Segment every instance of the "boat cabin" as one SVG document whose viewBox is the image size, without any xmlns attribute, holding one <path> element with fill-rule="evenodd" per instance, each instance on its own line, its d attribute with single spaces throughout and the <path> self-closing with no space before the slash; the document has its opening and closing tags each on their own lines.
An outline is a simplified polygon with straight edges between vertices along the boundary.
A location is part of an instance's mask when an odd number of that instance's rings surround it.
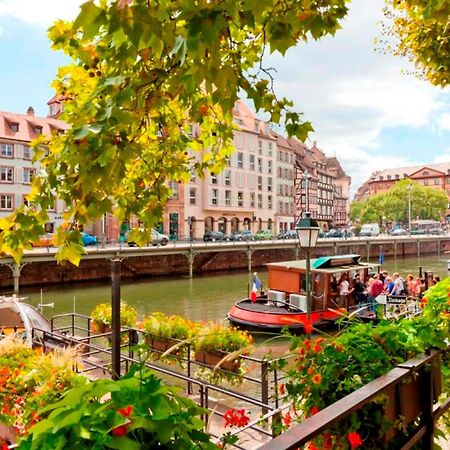
<svg viewBox="0 0 450 450">
<path fill-rule="evenodd" d="M 360 275 L 363 282 L 369 278 L 369 272 L 378 271 L 378 264 L 362 263 L 360 255 L 350 254 L 322 257 L 311 260 L 310 269 L 311 295 L 311 307 L 312 311 L 338 307 L 337 301 L 339 281 L 345 275 L 351 286 L 356 275 Z M 268 300 L 284 302 L 306 312 L 306 260 L 295 260 L 268 264 Z"/>
</svg>

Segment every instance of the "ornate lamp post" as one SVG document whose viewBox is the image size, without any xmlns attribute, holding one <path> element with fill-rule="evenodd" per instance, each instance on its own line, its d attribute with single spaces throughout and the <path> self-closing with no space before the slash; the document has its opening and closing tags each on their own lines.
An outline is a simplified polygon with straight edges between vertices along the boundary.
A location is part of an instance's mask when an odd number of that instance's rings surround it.
<svg viewBox="0 0 450 450">
<path fill-rule="evenodd" d="M 317 240 L 320 228 L 316 219 L 312 218 L 310 212 L 305 212 L 304 217 L 300 219 L 296 226 L 296 228 L 298 235 L 300 247 L 304 248 L 306 253 L 306 292 L 307 314 L 307 319 L 309 323 L 311 319 L 311 293 L 310 270 L 310 249 L 316 247 Z"/>
</svg>

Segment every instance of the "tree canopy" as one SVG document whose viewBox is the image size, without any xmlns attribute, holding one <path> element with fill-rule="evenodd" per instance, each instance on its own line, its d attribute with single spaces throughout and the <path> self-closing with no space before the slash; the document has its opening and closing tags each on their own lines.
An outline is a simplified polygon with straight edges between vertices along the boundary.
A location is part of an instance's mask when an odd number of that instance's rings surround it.
<svg viewBox="0 0 450 450">
<path fill-rule="evenodd" d="M 440 220 L 445 213 L 448 205 L 448 198 L 446 193 L 442 190 L 423 186 L 413 180 L 405 179 L 397 182 L 392 188 L 385 192 L 379 193 L 369 197 L 363 201 L 353 201 L 350 208 L 350 217 L 352 221 L 359 221 L 363 223 L 401 222 L 407 225 L 409 217 L 409 200 L 411 203 L 411 219 L 425 219 Z"/>
<path fill-rule="evenodd" d="M 65 110 L 62 117 L 71 127 L 66 133 L 47 139 L 43 136 L 35 143 L 36 157 L 42 169 L 33 180 L 28 206 L 19 209 L 0 223 L 0 250 L 19 260 L 22 254 L 22 245 L 43 231 L 43 224 L 48 220 L 47 209 L 53 205 L 55 196 L 63 200 L 67 206 L 63 219 L 68 223 L 87 224 L 112 211 L 120 220 L 134 215 L 148 231 L 140 237 L 140 243 L 150 239 L 149 229 L 159 221 L 165 204 L 171 193 L 168 181 L 188 181 L 194 172 L 201 176 L 207 171 L 219 171 L 232 151 L 233 125 L 233 108 L 239 95 L 252 101 L 256 110 L 267 112 L 272 123 L 283 123 L 288 134 L 304 140 L 313 127 L 292 109 L 292 102 L 285 98 L 278 98 L 273 89 L 273 71 L 265 66 L 264 55 L 277 51 L 284 54 L 291 46 L 337 32 L 340 20 L 347 14 L 346 0 L 162 0 L 151 2 L 147 0 L 90 0 L 82 5 L 80 15 L 72 22 L 57 21 L 49 32 L 54 49 L 64 51 L 72 60 L 71 64 L 60 68 L 53 86 L 64 101 Z M 55 243 L 60 247 L 58 257 L 78 264 L 82 248 L 79 243 L 79 231 L 59 229 Z M 189 128 L 198 123 L 200 133 L 192 135 Z"/>
<path fill-rule="evenodd" d="M 448 85 L 450 80 L 450 0 L 386 0 L 385 15 L 387 19 L 384 30 L 388 40 L 385 44 L 385 48 L 394 54 L 405 57 L 415 64 L 419 74 L 429 80 L 432 84 L 444 87 Z"/>
</svg>

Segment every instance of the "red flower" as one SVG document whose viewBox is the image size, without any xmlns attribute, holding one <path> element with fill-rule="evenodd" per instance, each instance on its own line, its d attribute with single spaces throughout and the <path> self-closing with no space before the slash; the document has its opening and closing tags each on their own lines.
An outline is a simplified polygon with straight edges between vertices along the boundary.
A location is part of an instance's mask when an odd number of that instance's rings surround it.
<svg viewBox="0 0 450 450">
<path fill-rule="evenodd" d="M 112 434 L 115 436 L 119 437 L 123 436 L 127 434 L 127 428 L 125 425 L 121 425 L 117 427 L 116 426 L 113 430 L 112 428 Z"/>
<path fill-rule="evenodd" d="M 310 441 L 310 443 L 309 441 L 305 447 L 305 450 L 319 450 L 315 445 L 313 441 Z"/>
<path fill-rule="evenodd" d="M 285 384 L 283 383 L 281 383 L 278 388 L 279 389 L 279 393 L 280 395 L 284 395 L 285 393 Z"/>
<path fill-rule="evenodd" d="M 292 419 L 290 413 L 291 412 L 287 412 L 282 418 L 283 422 L 284 423 L 286 427 L 290 427 Z"/>
<path fill-rule="evenodd" d="M 348 435 L 348 440 L 352 449 L 354 449 L 362 445 L 364 443 L 363 442 L 359 433 L 355 432 L 350 432 Z"/>
<path fill-rule="evenodd" d="M 307 339 L 305 340 L 304 341 L 304 345 L 306 349 L 310 349 L 311 344 L 311 340 Z"/>
<path fill-rule="evenodd" d="M 250 420 L 249 416 L 247 416 L 245 410 L 243 409 L 235 410 L 237 409 L 230 409 L 225 412 L 224 416 L 225 422 L 225 427 L 232 426 L 240 427 L 244 427 L 248 424 Z"/>
<path fill-rule="evenodd" d="M 308 321 L 305 321 L 304 326 L 304 330 L 306 334 L 311 334 L 313 330 L 313 326 L 312 322 Z"/>
<path fill-rule="evenodd" d="M 310 415 L 312 416 L 316 414 L 320 411 L 318 407 L 315 404 L 310 410 Z"/>
<path fill-rule="evenodd" d="M 320 384 L 322 380 L 321 374 L 317 373 L 312 377 L 312 382 L 315 384 Z"/>
<path fill-rule="evenodd" d="M 118 411 L 119 414 L 126 418 L 129 418 L 131 415 L 133 410 L 133 406 L 131 405 L 130 405 L 125 408 L 120 408 Z"/>
<path fill-rule="evenodd" d="M 332 439 L 330 434 L 328 433 L 324 433 L 323 436 L 324 441 L 323 444 L 323 448 L 324 450 L 328 450 L 332 449 Z"/>
</svg>

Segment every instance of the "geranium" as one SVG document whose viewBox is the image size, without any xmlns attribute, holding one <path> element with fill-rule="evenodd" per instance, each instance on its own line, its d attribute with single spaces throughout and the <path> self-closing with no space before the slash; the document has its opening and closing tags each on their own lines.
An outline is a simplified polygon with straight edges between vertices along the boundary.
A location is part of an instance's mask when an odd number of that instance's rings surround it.
<svg viewBox="0 0 450 450">
<path fill-rule="evenodd" d="M 101 331 L 101 327 L 107 326 L 111 326 L 112 322 L 112 311 L 111 304 L 105 303 L 96 305 L 90 315 L 93 321 L 93 326 L 94 330 Z M 126 304 L 127 303 L 121 302 L 120 309 L 120 318 L 121 326 L 130 327 L 134 327 L 137 321 L 138 314 L 135 308 Z"/>
<path fill-rule="evenodd" d="M 379 324 L 363 323 L 359 319 L 354 319 L 335 335 L 325 338 L 321 337 L 312 342 L 308 339 L 292 337 L 291 351 L 299 355 L 287 369 L 288 389 L 286 401 L 299 406 L 299 418 L 309 417 L 384 374 L 397 365 L 410 359 L 432 347 L 443 349 L 447 349 L 450 332 L 450 323 L 448 319 L 450 284 L 450 276 L 426 291 L 423 313 L 410 319 L 382 320 Z M 386 398 L 379 397 L 335 424 L 329 427 L 329 440 L 322 436 L 324 448 L 331 448 L 330 439 L 334 448 L 356 448 L 361 447 L 372 450 L 386 447 L 386 439 L 388 431 L 399 422 L 388 419 L 386 413 Z M 448 395 L 450 388 L 449 376 L 450 370 L 448 358 L 443 358 L 441 362 L 444 389 Z M 395 439 L 406 439 L 408 431 L 408 423 L 402 423 L 403 428 L 396 426 Z M 316 440 L 310 445 L 318 445 Z"/>
<path fill-rule="evenodd" d="M 348 440 L 352 449 L 354 449 L 362 445 L 364 443 L 363 442 L 359 433 L 355 432 L 350 432 L 348 435 Z"/>
<path fill-rule="evenodd" d="M 304 330 L 306 334 L 311 334 L 313 330 L 313 323 L 310 321 L 306 321 L 304 324 Z"/>
<path fill-rule="evenodd" d="M 120 425 L 120 426 L 113 428 L 111 432 L 112 432 L 113 435 L 119 437 L 124 436 L 127 434 L 128 430 L 126 426 L 124 425 Z"/>
<path fill-rule="evenodd" d="M 290 427 L 292 420 L 292 418 L 289 411 L 284 415 L 283 414 L 282 420 L 284 424 L 286 427 Z"/>
<path fill-rule="evenodd" d="M 233 427 L 233 426 L 241 428 L 246 426 L 249 422 L 250 418 L 249 417 L 244 409 L 229 409 L 225 412 L 224 417 L 225 423 L 225 427 Z"/>
</svg>

